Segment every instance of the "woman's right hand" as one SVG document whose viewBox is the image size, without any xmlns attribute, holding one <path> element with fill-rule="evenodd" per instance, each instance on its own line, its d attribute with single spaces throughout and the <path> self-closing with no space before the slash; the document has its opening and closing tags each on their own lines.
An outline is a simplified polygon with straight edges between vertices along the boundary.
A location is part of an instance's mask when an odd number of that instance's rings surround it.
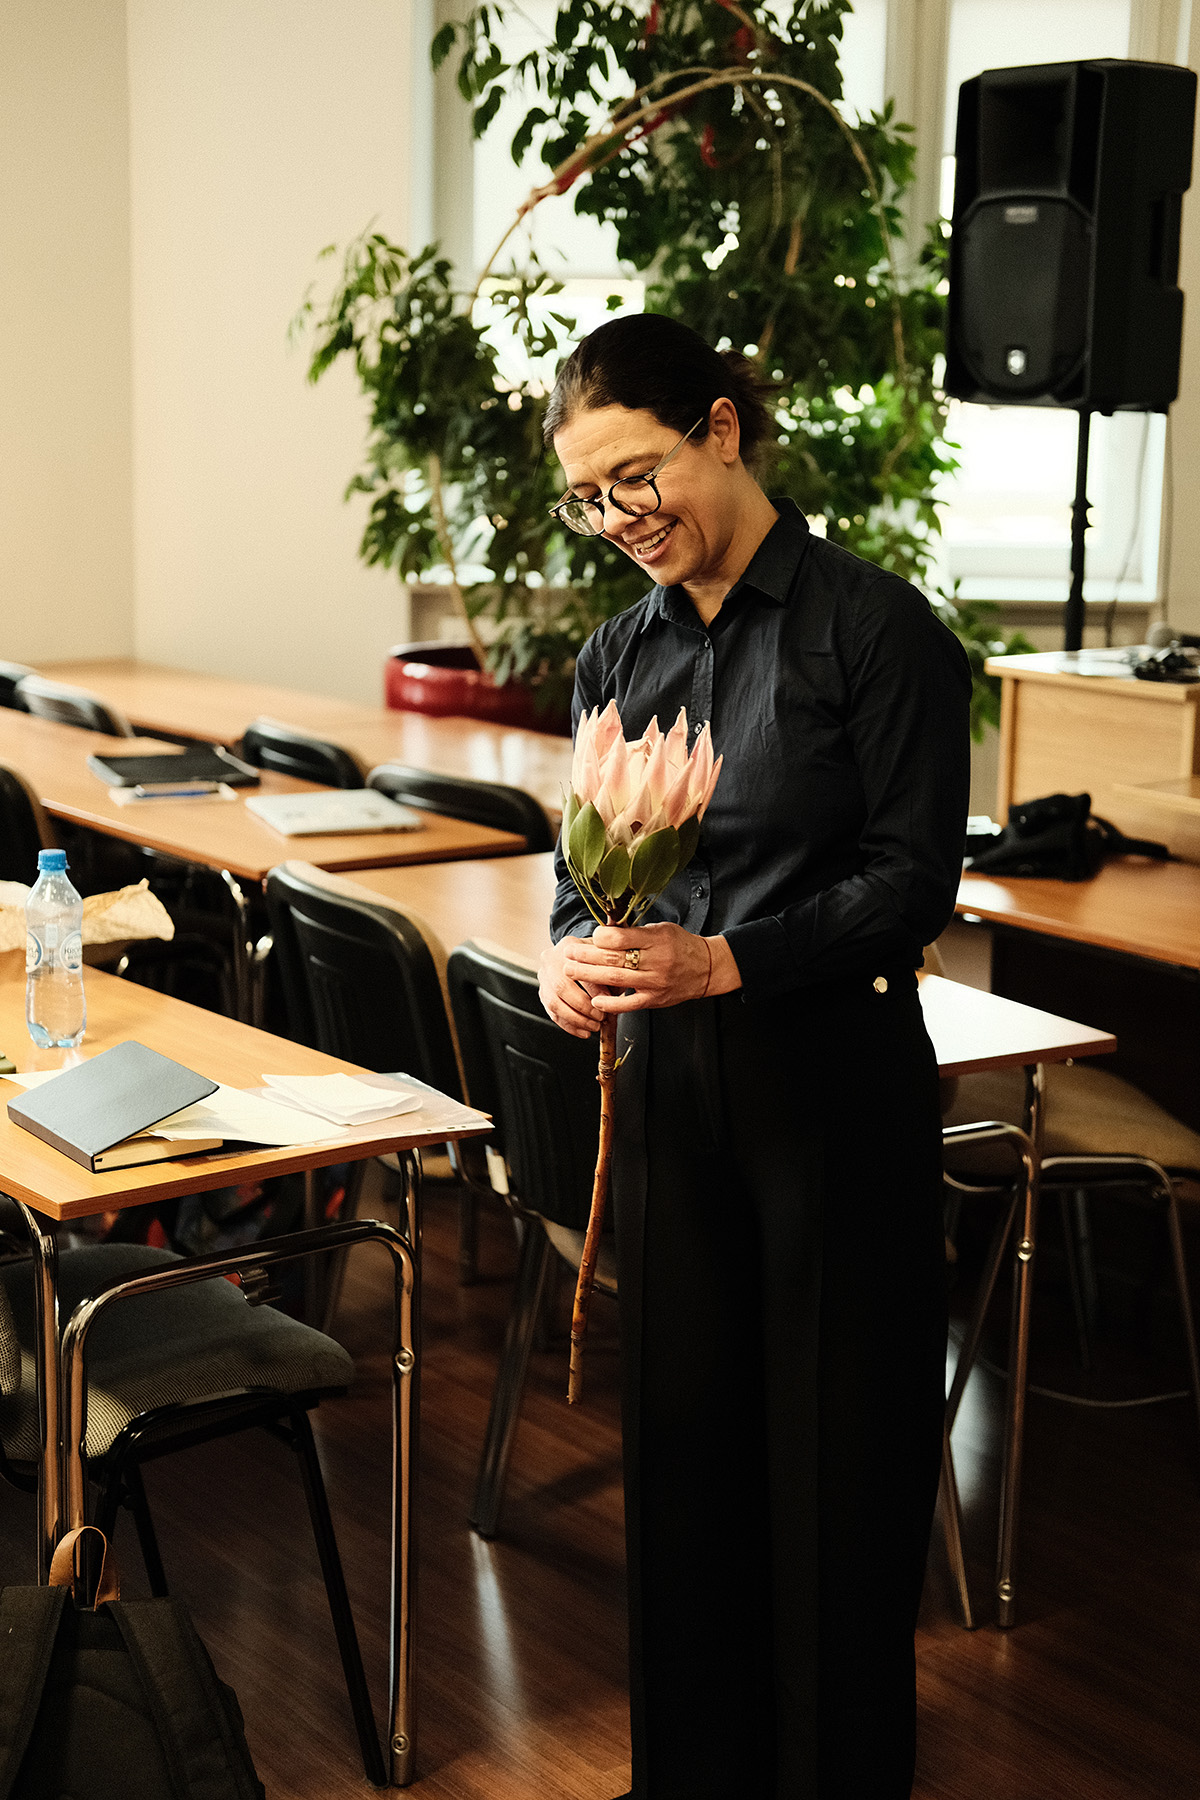
<svg viewBox="0 0 1200 1800">
<path fill-rule="evenodd" d="M 539 995 L 544 1008 L 554 1023 L 571 1035 L 585 1040 L 600 1029 L 603 1017 L 591 1004 L 591 997 L 605 985 L 580 982 L 565 976 L 564 964 L 586 940 L 567 935 L 543 953 L 539 965 Z"/>
</svg>

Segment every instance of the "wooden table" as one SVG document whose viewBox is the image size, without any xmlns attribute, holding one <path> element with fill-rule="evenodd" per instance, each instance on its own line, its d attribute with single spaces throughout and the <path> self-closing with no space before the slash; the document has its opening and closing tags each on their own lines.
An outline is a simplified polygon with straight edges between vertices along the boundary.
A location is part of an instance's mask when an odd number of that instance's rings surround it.
<svg viewBox="0 0 1200 1800">
<path fill-rule="evenodd" d="M 1004 926 L 1117 951 L 1200 972 L 1200 867 L 1186 863 L 1161 863 L 1142 858 L 1119 858 L 1105 864 L 1092 879 L 1081 882 L 963 874 L 956 904 L 957 913 Z"/>
<path fill-rule="evenodd" d="M 438 772 L 517 786 L 533 794 L 555 819 L 561 813 L 562 789 L 570 777 L 570 740 L 550 734 L 462 718 L 444 718 L 373 707 L 296 690 L 183 671 L 133 660 L 44 663 L 41 673 L 97 692 L 117 706 L 137 727 L 228 745 L 236 743 L 253 717 L 267 715 L 343 745 L 368 769 L 389 760 Z"/>
<path fill-rule="evenodd" d="M 349 1244 L 369 1237 L 386 1243 L 397 1263 L 399 1283 L 393 1354 L 392 1658 L 388 1741 L 392 1781 L 404 1786 L 413 1775 L 414 1711 L 411 1598 L 415 1564 L 415 1432 L 418 1413 L 419 1271 L 419 1147 L 453 1138 L 486 1135 L 491 1126 L 439 1095 L 420 1110 L 311 1145 L 202 1155 L 93 1175 L 8 1119 L 6 1105 L 0 1111 L 0 1189 L 21 1204 L 30 1227 L 38 1324 L 38 1374 L 43 1437 L 39 1474 L 39 1566 L 44 1574 L 58 1536 L 83 1520 L 85 1484 L 80 1451 L 81 1434 L 63 1414 L 63 1341 L 58 1314 L 56 1224 L 67 1220 L 296 1171 L 305 1172 L 310 1223 L 316 1221 L 314 1169 L 389 1152 L 399 1153 L 406 1180 L 409 1227 L 407 1240 L 383 1225 L 358 1221 L 337 1229 Z M 85 977 L 89 1024 L 81 1054 L 90 1057 L 130 1037 L 230 1086 L 260 1086 L 265 1074 L 326 1074 L 348 1068 L 336 1059 L 90 969 Z M 37 1051 L 28 1041 L 24 1018 L 24 965 L 19 951 L 0 955 L 0 1044 L 22 1072 L 78 1061 L 79 1052 Z M 328 1229 L 198 1260 L 188 1267 L 198 1276 L 257 1270 L 287 1256 L 312 1253 L 329 1242 Z M 22 1090 L 0 1077 L 0 1103 L 16 1098 Z M 168 1265 L 164 1284 L 179 1280 L 178 1265 Z"/>
<path fill-rule="evenodd" d="M 284 837 L 245 808 L 246 796 L 323 791 L 313 784 L 262 770 L 258 788 L 238 790 L 234 803 L 210 798 L 147 801 L 120 806 L 111 801 L 108 787 L 86 767 L 88 755 L 172 751 L 171 743 L 113 738 L 0 708 L 0 760 L 23 774 L 52 816 L 256 883 L 302 841 L 306 859 L 324 869 L 343 870 L 390 864 L 506 854 L 523 848 L 521 836 L 423 812 L 421 828 L 415 831 L 338 834 L 300 839 Z"/>
<path fill-rule="evenodd" d="M 325 791 L 312 784 L 263 770 L 258 788 L 234 790 L 237 800 L 202 797 L 116 805 L 104 783 L 87 768 L 88 755 L 170 751 L 176 746 L 151 740 L 118 739 L 0 708 L 0 761 L 17 769 L 37 793 L 46 812 L 53 817 L 217 871 L 224 881 L 238 919 L 237 1002 L 240 1018 L 253 1019 L 258 999 L 251 901 L 243 885 L 259 889 L 269 870 L 302 843 L 306 859 L 323 870 L 355 870 L 382 864 L 499 856 L 523 849 L 524 840 L 520 835 L 422 811 L 420 828 L 410 831 L 334 834 L 296 839 L 278 833 L 245 806 L 246 795 Z"/>
<path fill-rule="evenodd" d="M 1106 864 L 1092 880 L 1074 883 L 1019 877 L 964 875 L 958 892 L 957 911 L 970 921 L 983 921 L 992 929 L 991 984 L 994 991 L 1115 1032 L 1121 1043 L 1113 1068 L 1191 1128 L 1200 1131 L 1200 867 L 1186 863 L 1159 863 L 1140 858 L 1121 858 Z"/>
</svg>

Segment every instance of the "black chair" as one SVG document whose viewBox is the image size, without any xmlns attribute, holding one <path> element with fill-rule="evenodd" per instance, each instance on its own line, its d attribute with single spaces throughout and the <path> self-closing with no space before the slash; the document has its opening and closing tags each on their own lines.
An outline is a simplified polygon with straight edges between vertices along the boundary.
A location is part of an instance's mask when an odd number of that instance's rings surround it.
<svg viewBox="0 0 1200 1800">
<path fill-rule="evenodd" d="M 243 759 L 254 766 L 322 785 L 342 789 L 358 789 L 365 785 L 362 770 L 349 752 L 337 744 L 317 738 L 295 727 L 261 716 L 252 722 L 243 735 L 239 752 Z"/>
<path fill-rule="evenodd" d="M 17 881 L 30 885 L 36 880 L 38 851 L 56 846 L 56 841 L 37 797 L 19 773 L 10 767 L 0 765 L 0 880 Z"/>
<path fill-rule="evenodd" d="M 385 1771 L 323 1479 L 308 1414 L 323 1399 L 344 1393 L 355 1373 L 352 1359 L 339 1344 L 268 1305 L 252 1304 L 227 1280 L 211 1279 L 132 1300 L 95 1325 L 88 1346 L 87 1468 L 98 1490 L 94 1521 L 110 1538 L 119 1508 L 131 1512 L 153 1594 L 166 1595 L 167 1583 L 140 1470 L 151 1459 L 258 1426 L 286 1442 L 297 1457 L 367 1778 L 383 1784 Z M 33 1371 L 35 1316 L 30 1262 L 26 1259 L 0 1264 L 0 1474 L 13 1485 L 32 1492 L 39 1453 L 39 1411 Z M 168 1252 L 141 1246 L 106 1244 L 61 1253 L 60 1296 L 65 1317 L 80 1300 L 123 1280 L 180 1260 Z"/>
<path fill-rule="evenodd" d="M 8 661 L 0 661 L 0 707 L 23 711 L 28 710 L 16 690 L 19 682 L 26 677 L 32 676 L 37 672 L 26 665 Z"/>
<path fill-rule="evenodd" d="M 400 803 L 475 824 L 524 835 L 527 854 L 554 849 L 557 836 L 544 809 L 532 794 L 516 787 L 453 776 L 386 762 L 372 770 L 366 784 Z"/>
<path fill-rule="evenodd" d="M 378 1072 L 404 1072 L 460 1101 L 465 1097 L 443 982 L 446 953 L 434 933 L 415 916 L 381 898 L 354 891 L 352 883 L 298 861 L 273 868 L 266 880 L 266 899 L 290 1034 L 297 1041 Z M 484 1152 L 474 1142 L 450 1147 L 451 1166 L 463 1183 L 460 1240 L 460 1272 L 464 1280 L 474 1279 L 477 1190 L 487 1185 Z M 353 1205 L 357 1193 L 347 1195 L 347 1207 Z"/>
<path fill-rule="evenodd" d="M 510 1204 L 519 1227 L 521 1243 L 517 1277 L 470 1515 L 471 1527 L 484 1539 L 495 1535 L 531 1351 L 541 1310 L 543 1289 L 556 1252 L 577 1271 L 591 1202 L 599 1123 L 596 1044 L 570 1038 L 552 1023 L 541 1006 L 534 971 L 473 943 L 452 952 L 446 974 L 471 1103 L 491 1113 L 508 1172 Z M 596 1286 L 615 1295 L 616 1277 L 610 1238 L 603 1241 Z"/>
<path fill-rule="evenodd" d="M 37 674 L 23 676 L 16 684 L 15 695 L 30 714 L 59 723 L 119 737 L 133 738 L 137 733 L 121 712 L 90 691 L 54 681 Z"/>
</svg>

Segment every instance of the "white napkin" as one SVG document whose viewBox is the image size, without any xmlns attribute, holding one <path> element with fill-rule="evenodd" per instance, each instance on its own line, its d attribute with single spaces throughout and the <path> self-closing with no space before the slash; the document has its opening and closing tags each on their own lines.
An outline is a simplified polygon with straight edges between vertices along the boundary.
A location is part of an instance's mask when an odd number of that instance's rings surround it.
<svg viewBox="0 0 1200 1800">
<path fill-rule="evenodd" d="M 262 1079 L 281 1102 L 342 1127 L 373 1124 L 388 1118 L 420 1109 L 423 1097 L 417 1092 L 392 1083 L 385 1089 L 345 1074 L 321 1076 L 278 1076 L 266 1074 Z"/>
</svg>

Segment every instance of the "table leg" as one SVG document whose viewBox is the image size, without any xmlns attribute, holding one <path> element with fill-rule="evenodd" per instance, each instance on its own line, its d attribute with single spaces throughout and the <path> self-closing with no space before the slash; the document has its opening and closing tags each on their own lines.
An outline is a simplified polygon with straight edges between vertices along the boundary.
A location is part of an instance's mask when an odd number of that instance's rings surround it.
<svg viewBox="0 0 1200 1800">
<path fill-rule="evenodd" d="M 1016 1549 L 1021 1483 L 1034 1262 L 1040 1189 L 1040 1172 L 1044 1127 L 1044 1071 L 1041 1064 L 1026 1066 L 1025 1128 L 1036 1152 L 1033 1169 L 1026 1186 L 1024 1216 L 1016 1246 L 1006 1405 L 1006 1420 L 996 1583 L 998 1624 L 1006 1629 L 1014 1623 Z"/>
<path fill-rule="evenodd" d="M 407 1222 L 406 1238 L 412 1256 L 408 1350 L 399 1336 L 393 1366 L 393 1489 L 394 1505 L 391 1556 L 391 1641 L 388 1744 L 390 1781 L 396 1786 L 407 1786 L 415 1775 L 415 1639 L 417 1560 L 417 1478 L 419 1449 L 421 1341 L 421 1164 L 419 1152 L 411 1150 L 401 1155 Z M 402 1296 L 397 1288 L 396 1311 L 399 1316 Z"/>
<path fill-rule="evenodd" d="M 236 917 L 237 955 L 235 962 L 235 980 L 237 1017 L 242 1023 L 254 1024 L 254 997 L 257 973 L 256 968 L 255 947 L 250 937 L 250 923 L 249 906 L 244 892 L 239 882 L 229 870 L 221 869 L 220 876 L 232 898 Z"/>
<path fill-rule="evenodd" d="M 39 1415 L 38 1513 L 38 1583 L 47 1582 L 51 1560 L 62 1530 L 62 1507 L 64 1468 L 60 1403 L 62 1362 L 58 1291 L 58 1247 L 54 1224 L 17 1200 L 30 1235 L 34 1282 L 36 1380 Z"/>
</svg>

